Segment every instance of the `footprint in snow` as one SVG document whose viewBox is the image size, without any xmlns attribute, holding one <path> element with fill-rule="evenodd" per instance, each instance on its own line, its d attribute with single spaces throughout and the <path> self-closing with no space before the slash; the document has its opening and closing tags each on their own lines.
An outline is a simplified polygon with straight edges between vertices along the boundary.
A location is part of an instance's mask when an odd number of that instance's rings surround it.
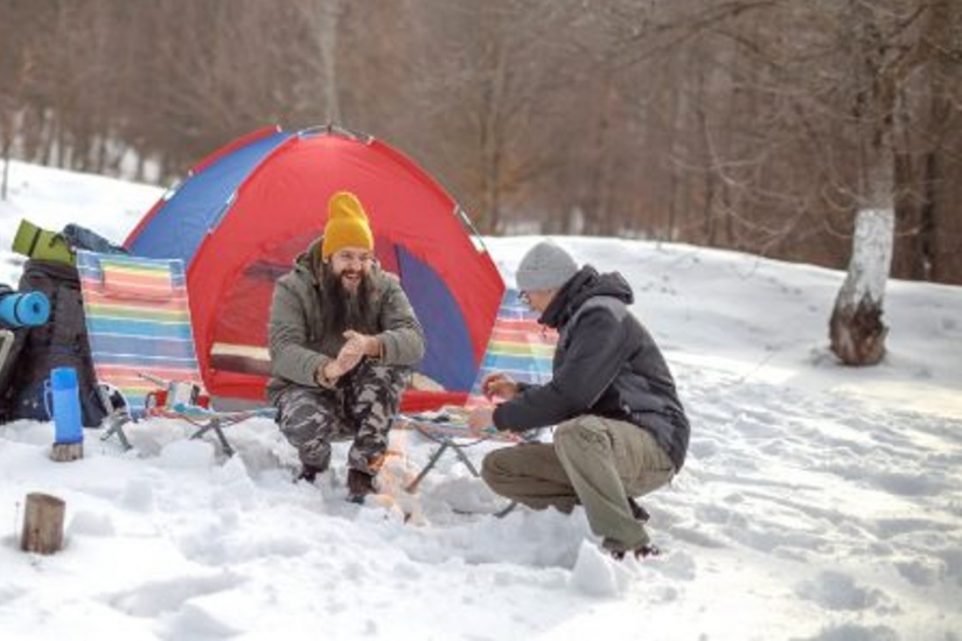
<svg viewBox="0 0 962 641">
<path fill-rule="evenodd" d="M 187 576 L 164 580 L 147 582 L 129 590 L 109 595 L 103 598 L 108 604 L 118 610 L 135 617 L 155 617 L 163 613 L 179 611 L 189 599 L 232 589 L 245 582 L 244 578 L 229 572 L 210 575 Z"/>
<path fill-rule="evenodd" d="M 828 610 L 837 611 L 861 611 L 873 608 L 893 611 L 890 598 L 883 592 L 875 588 L 865 587 L 857 584 L 851 576 L 840 572 L 830 571 L 820 572 L 814 579 L 799 583 L 795 588 L 795 592 L 800 598 L 811 601 Z"/>
</svg>

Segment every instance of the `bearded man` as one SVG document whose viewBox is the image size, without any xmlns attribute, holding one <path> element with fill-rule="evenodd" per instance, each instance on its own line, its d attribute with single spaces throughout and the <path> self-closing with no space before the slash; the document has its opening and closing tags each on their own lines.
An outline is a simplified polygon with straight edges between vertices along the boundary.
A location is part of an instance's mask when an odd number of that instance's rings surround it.
<svg viewBox="0 0 962 641">
<path fill-rule="evenodd" d="M 273 375 L 267 386 L 268 397 L 279 410 L 278 422 L 283 435 L 297 448 L 302 466 L 300 478 L 311 482 L 330 465 L 332 439 L 354 438 L 348 457 L 348 500 L 360 503 L 374 490 L 374 479 L 382 464 L 390 430 L 399 408 L 400 394 L 409 381 L 413 366 L 424 356 L 424 332 L 396 276 L 381 270 L 374 257 L 373 235 L 362 204 L 354 194 L 343 191 L 334 194 L 328 203 L 328 218 L 323 235 L 296 259 L 294 268 L 276 282 L 270 314 L 269 339 Z"/>
</svg>

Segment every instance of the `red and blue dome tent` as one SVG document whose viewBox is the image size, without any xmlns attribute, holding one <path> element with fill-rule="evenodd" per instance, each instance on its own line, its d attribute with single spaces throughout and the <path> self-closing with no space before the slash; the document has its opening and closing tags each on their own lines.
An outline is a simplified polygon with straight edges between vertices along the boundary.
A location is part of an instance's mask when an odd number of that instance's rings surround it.
<svg viewBox="0 0 962 641">
<path fill-rule="evenodd" d="M 124 245 L 136 256 L 183 259 L 186 265 L 192 320 L 200 367 L 208 392 L 217 397 L 262 401 L 270 368 L 267 335 L 269 309 L 275 280 L 291 269 L 294 258 L 323 231 L 330 196 L 341 189 L 356 193 L 365 206 L 375 235 L 375 252 L 383 268 L 397 274 L 426 332 L 427 351 L 418 371 L 433 382 L 431 392 L 409 392 L 402 403 L 406 409 L 425 408 L 466 399 L 483 356 L 505 288 L 497 269 L 459 206 L 433 179 L 408 158 L 377 139 L 330 127 L 291 132 L 274 127 L 260 130 L 234 141 L 198 163 L 183 181 L 159 200 L 128 237 Z"/>
</svg>

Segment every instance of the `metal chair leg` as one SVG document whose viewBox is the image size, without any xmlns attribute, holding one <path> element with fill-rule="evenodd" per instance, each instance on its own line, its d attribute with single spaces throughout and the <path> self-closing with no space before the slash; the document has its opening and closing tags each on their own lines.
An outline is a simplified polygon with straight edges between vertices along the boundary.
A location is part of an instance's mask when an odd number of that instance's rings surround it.
<svg viewBox="0 0 962 641">
<path fill-rule="evenodd" d="M 191 440 L 200 438 L 209 431 L 213 430 L 225 453 L 229 457 L 233 456 L 235 451 L 229 443 L 222 430 L 221 419 L 218 417 L 213 417 L 207 424 L 203 426 L 190 436 Z"/>
<path fill-rule="evenodd" d="M 454 451 L 457 456 L 468 469 L 475 478 L 480 477 L 480 474 L 471 461 L 464 452 L 463 449 L 456 444 L 448 440 L 448 445 L 453 448 Z"/>
<path fill-rule="evenodd" d="M 123 430 L 123 426 L 132 420 L 127 416 L 109 418 L 109 428 L 101 437 L 101 441 L 107 441 L 113 434 L 117 434 L 119 440 L 122 446 L 126 450 L 131 450 L 132 446 Z"/>
<path fill-rule="evenodd" d="M 449 441 L 443 441 L 440 446 L 431 456 L 428 462 L 413 481 L 404 489 L 411 494 L 416 491 L 420 483 L 437 463 L 440 458 L 447 449 L 451 445 Z"/>
<path fill-rule="evenodd" d="M 494 513 L 495 518 L 503 518 L 515 509 L 518 505 L 518 501 L 513 501 L 507 506 L 499 511 Z"/>
<path fill-rule="evenodd" d="M 470 459 L 457 444 L 450 439 L 436 439 L 440 444 L 439 448 L 431 455 L 428 462 L 413 481 L 404 489 L 412 494 L 416 490 L 420 483 L 435 466 L 447 449 L 451 448 L 460 461 L 465 465 L 473 476 L 477 478 L 481 475 Z"/>
</svg>

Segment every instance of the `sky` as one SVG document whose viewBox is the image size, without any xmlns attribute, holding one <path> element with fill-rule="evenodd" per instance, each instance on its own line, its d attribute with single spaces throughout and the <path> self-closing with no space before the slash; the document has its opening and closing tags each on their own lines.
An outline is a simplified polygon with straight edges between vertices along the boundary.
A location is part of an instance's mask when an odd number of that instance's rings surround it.
<svg viewBox="0 0 962 641">
<path fill-rule="evenodd" d="M 186 423 L 157 418 L 131 427 L 132 452 L 86 429 L 85 459 L 65 464 L 49 460 L 53 424 L 20 420 L 0 428 L 0 639 L 434 639 L 580 639 L 603 636 L 630 639 L 872 641 L 961 641 L 962 637 L 962 311 L 962 287 L 888 281 L 883 319 L 890 327 L 886 360 L 874 368 L 839 366 L 828 349 L 828 317 L 844 273 L 694 246 L 602 238 L 556 237 L 580 261 L 623 274 L 635 290 L 634 312 L 662 347 L 693 427 L 687 464 L 670 486 L 640 500 L 652 515 L 648 528 L 663 557 L 616 562 L 600 552 L 580 507 L 571 515 L 518 508 L 502 519 L 492 515 L 505 505 L 452 456 L 445 456 L 414 495 L 403 490 L 437 446 L 412 431 L 395 429 L 377 494 L 362 507 L 345 502 L 346 443 L 336 445 L 332 468 L 313 485 L 293 482 L 298 457 L 269 419 L 255 418 L 230 428 L 228 435 L 239 454 L 227 459 L 213 441 L 190 440 Z M 120 242 L 162 192 L 153 187 L 13 162 L 9 202 L 0 202 L 0 282 L 15 285 L 22 261 L 7 251 L 21 217 L 54 230 L 75 221 Z M 18 547 L 25 495 L 30 492 L 48 492 L 67 501 L 65 549 L 52 557 L 25 554 Z M 536 237 L 486 238 L 491 253 L 509 284 L 521 257 Z M 474 463 L 504 443 L 491 441 L 466 449 Z"/>
</svg>

